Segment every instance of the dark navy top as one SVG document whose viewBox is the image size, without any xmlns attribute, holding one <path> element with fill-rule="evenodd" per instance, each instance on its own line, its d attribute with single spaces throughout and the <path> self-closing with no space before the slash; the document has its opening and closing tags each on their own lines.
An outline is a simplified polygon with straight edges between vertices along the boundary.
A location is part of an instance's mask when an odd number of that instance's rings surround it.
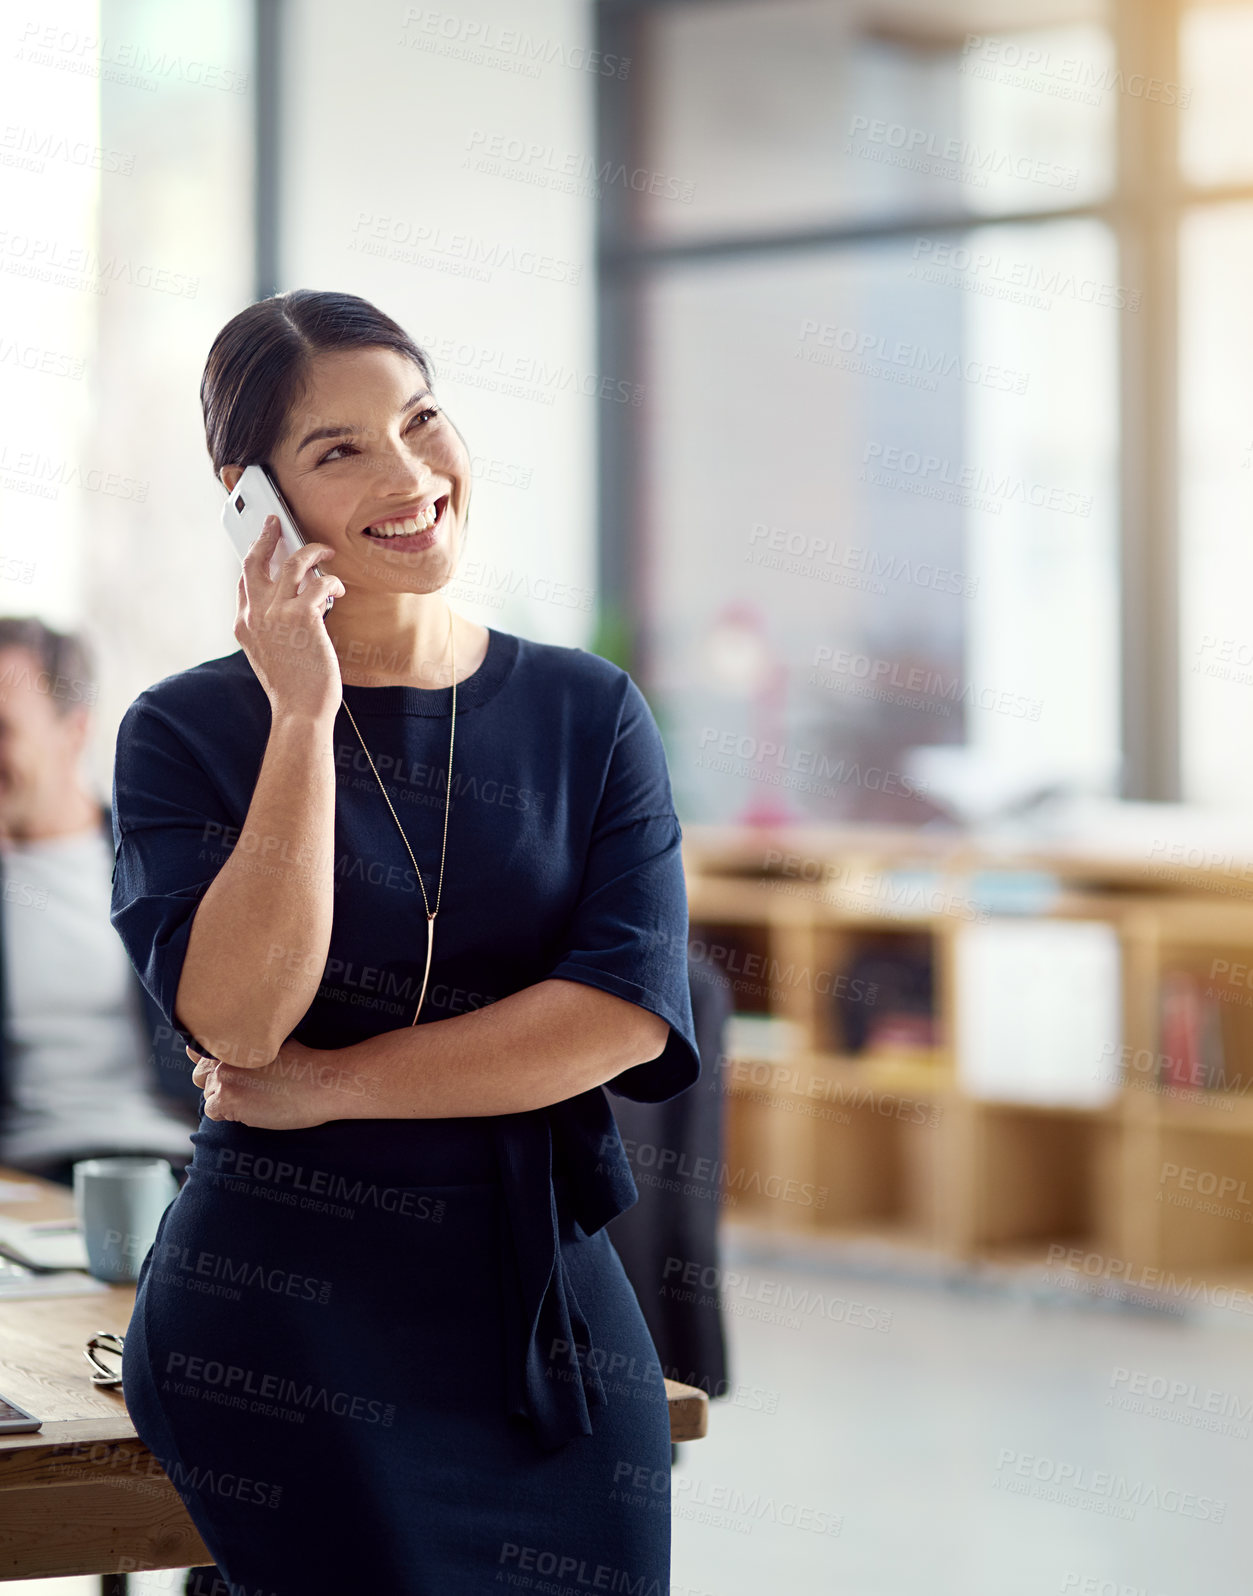
<svg viewBox="0 0 1253 1596">
<path fill-rule="evenodd" d="M 691 1085 L 700 1074 L 687 970 L 688 916 L 681 843 L 661 737 L 646 701 L 628 672 L 583 649 L 542 644 L 490 628 L 486 658 L 458 685 L 445 874 L 421 1025 L 463 1013 L 553 976 L 588 984 L 658 1013 L 672 1028 L 662 1056 L 619 1073 L 607 1090 L 638 1101 L 663 1102 Z M 111 917 L 147 990 L 180 1036 L 174 1003 L 196 906 L 239 840 L 271 729 L 269 701 L 242 649 L 163 679 L 134 699 L 118 730 L 113 792 L 115 860 Z M 292 1036 L 312 1048 L 339 1048 L 411 1024 L 426 956 L 426 907 L 409 856 L 346 714 L 340 709 L 333 730 L 336 788 L 333 928 L 321 986 Z M 542 1332 L 564 1322 L 555 1190 L 589 1235 L 639 1197 L 603 1087 L 561 1103 L 494 1121 L 529 1335 L 512 1360 L 511 1410 L 528 1414 L 551 1445 L 589 1427 L 587 1380 L 544 1380 L 538 1368 Z M 343 691 L 421 869 L 428 901 L 435 906 L 443 829 L 452 689 L 344 686 Z M 337 1148 L 358 1165 L 383 1136 L 392 1149 L 409 1136 L 419 1165 L 425 1121 L 339 1120 L 305 1131 L 272 1132 L 223 1123 L 254 1149 L 265 1138 L 290 1159 L 306 1137 L 322 1159 Z M 252 866 L 263 873 L 302 864 L 288 843 L 268 838 L 252 850 Z M 291 980 L 290 951 L 274 946 L 257 980 Z"/>
</svg>

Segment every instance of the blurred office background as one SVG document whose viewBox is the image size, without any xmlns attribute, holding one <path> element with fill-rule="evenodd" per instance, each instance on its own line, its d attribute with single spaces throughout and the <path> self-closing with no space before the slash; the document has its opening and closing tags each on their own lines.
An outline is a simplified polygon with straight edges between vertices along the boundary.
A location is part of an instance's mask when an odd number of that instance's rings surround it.
<svg viewBox="0 0 1253 1596">
<path fill-rule="evenodd" d="M 1253 3 L 1112 0 L 448 0 L 446 7 L 319 0 L 63 0 L 9 10 L 0 62 L 0 609 L 84 630 L 99 658 L 93 776 L 107 793 L 116 725 L 134 694 L 161 676 L 233 649 L 235 564 L 203 440 L 197 383 L 213 334 L 251 299 L 289 287 L 339 288 L 372 298 L 422 342 L 477 468 L 471 536 L 451 598 L 484 625 L 607 653 L 634 673 L 661 724 L 691 861 L 693 935 L 730 990 L 724 1297 L 733 1380 L 675 1474 L 675 1596 L 761 1592 L 1232 1592 L 1244 1589 L 1238 1508 L 1250 1484 L 1252 1248 L 1241 1193 L 1253 1174 L 1248 985 L 1252 876 L 1253 500 Z M 823 1203 L 775 1200 L 764 1175 L 822 1190 Z M 1135 1501 L 1092 1484 L 1101 1472 L 1126 1481 Z"/>
</svg>

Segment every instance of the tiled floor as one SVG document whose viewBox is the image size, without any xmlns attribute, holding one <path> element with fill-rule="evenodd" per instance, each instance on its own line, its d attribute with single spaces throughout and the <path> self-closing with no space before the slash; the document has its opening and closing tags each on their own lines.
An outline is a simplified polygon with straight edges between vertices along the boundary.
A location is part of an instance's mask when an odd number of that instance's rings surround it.
<svg viewBox="0 0 1253 1596">
<path fill-rule="evenodd" d="M 1253 1320 L 1241 1313 L 1211 1313 L 1204 1324 L 1098 1305 L 1034 1284 L 977 1283 L 858 1264 L 855 1258 L 784 1257 L 731 1239 L 725 1257 L 733 1380 L 746 1389 L 712 1405 L 709 1437 L 684 1447 L 674 1479 L 674 1596 L 1181 1596 L 1247 1596 L 1253 1587 L 1249 1505 L 1253 1479 Z M 780 1325 L 756 1316 L 770 1311 L 791 1320 Z"/>
<path fill-rule="evenodd" d="M 924 1265 L 914 1269 L 865 1249 L 781 1254 L 740 1232 L 727 1239 L 723 1284 L 735 1390 L 711 1407 L 711 1435 L 683 1447 L 674 1479 L 674 1596 L 1248 1596 L 1253 1587 L 1249 1507 L 1253 1486 L 1253 1318 L 1211 1310 L 1204 1324 L 1092 1304 L 1070 1292 L 1042 1288 L 1038 1271 L 977 1282 Z M 98 1582 L 66 1580 L 13 1586 L 43 1596 L 90 1596 Z M 136 1596 L 167 1596 L 182 1583 L 167 1573 L 136 1581 Z"/>
</svg>

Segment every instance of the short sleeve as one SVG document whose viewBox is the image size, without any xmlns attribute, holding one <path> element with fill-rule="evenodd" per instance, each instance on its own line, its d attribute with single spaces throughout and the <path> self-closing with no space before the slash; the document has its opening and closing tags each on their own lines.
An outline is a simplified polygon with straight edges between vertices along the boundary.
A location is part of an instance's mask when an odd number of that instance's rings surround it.
<svg viewBox="0 0 1253 1596">
<path fill-rule="evenodd" d="M 674 810 L 662 739 L 645 697 L 628 676 L 613 747 L 582 875 L 578 902 L 565 933 L 557 962 L 547 972 L 547 977 L 579 981 L 630 1001 L 664 1018 L 671 1026 L 665 1049 L 657 1058 L 629 1068 L 605 1084 L 612 1093 L 641 1102 L 665 1102 L 694 1083 L 701 1072 L 692 1012 L 687 958 L 688 906 L 681 851 L 682 831 Z"/>
<path fill-rule="evenodd" d="M 214 784 L 161 712 L 137 701 L 128 709 L 119 728 L 114 765 L 112 814 L 115 853 L 110 917 L 147 992 L 175 1032 L 202 1052 L 206 1050 L 174 1018 L 174 1005 L 196 909 L 230 851 L 226 841 L 234 822 L 216 793 Z"/>
</svg>

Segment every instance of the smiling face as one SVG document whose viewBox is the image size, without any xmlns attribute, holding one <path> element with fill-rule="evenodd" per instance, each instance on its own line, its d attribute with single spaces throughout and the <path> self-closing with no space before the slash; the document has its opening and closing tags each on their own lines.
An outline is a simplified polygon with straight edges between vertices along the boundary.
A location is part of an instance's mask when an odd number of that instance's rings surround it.
<svg viewBox="0 0 1253 1596">
<path fill-rule="evenodd" d="M 307 541 L 323 541 L 337 550 L 332 570 L 349 592 L 426 593 L 442 587 L 454 577 L 471 491 L 471 462 L 463 441 L 430 392 L 419 367 L 399 352 L 382 346 L 320 353 L 312 357 L 304 390 L 268 463 Z"/>
</svg>

